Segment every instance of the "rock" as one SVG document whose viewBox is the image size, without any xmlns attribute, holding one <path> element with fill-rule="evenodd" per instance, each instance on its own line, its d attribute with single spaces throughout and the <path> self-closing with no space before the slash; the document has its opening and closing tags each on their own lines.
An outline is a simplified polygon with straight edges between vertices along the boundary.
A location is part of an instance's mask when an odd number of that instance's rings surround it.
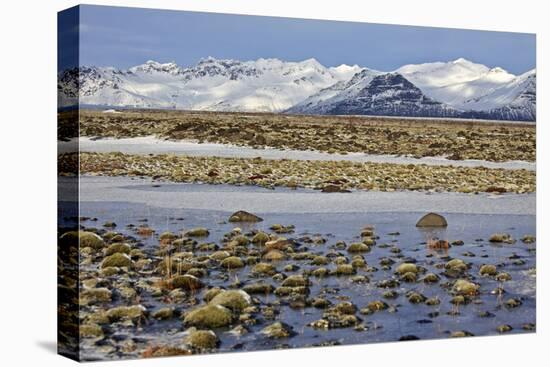
<svg viewBox="0 0 550 367">
<path fill-rule="evenodd" d="M 100 270 L 100 275 L 103 277 L 110 277 L 119 273 L 120 271 L 121 270 L 117 267 L 105 267 Z"/>
<path fill-rule="evenodd" d="M 246 293 L 251 294 L 262 294 L 266 295 L 272 293 L 274 289 L 274 288 L 271 284 L 265 283 L 254 283 L 252 284 L 248 284 L 243 287 L 243 289 Z"/>
<path fill-rule="evenodd" d="M 513 298 L 510 298 L 504 302 L 504 306 L 509 309 L 516 308 L 522 305 L 522 304 L 521 300 Z"/>
<path fill-rule="evenodd" d="M 268 241 L 265 243 L 265 247 L 267 251 L 274 250 L 279 250 L 283 251 L 287 249 L 290 245 L 290 241 L 283 237 L 281 237 L 274 240 Z"/>
<path fill-rule="evenodd" d="M 276 233 L 278 234 L 293 233 L 295 228 L 295 226 L 293 225 L 289 225 L 285 226 L 281 224 L 274 224 L 269 228 L 272 230 Z"/>
<path fill-rule="evenodd" d="M 281 261 L 286 259 L 286 256 L 282 251 L 274 249 L 269 251 L 262 256 L 262 259 L 268 261 Z"/>
<path fill-rule="evenodd" d="M 190 333 L 185 340 L 187 344 L 196 349 L 203 350 L 209 350 L 217 348 L 220 342 L 216 334 L 211 330 L 195 330 L 190 332 Z"/>
<path fill-rule="evenodd" d="M 78 246 L 81 248 L 89 247 L 97 250 L 102 248 L 106 245 L 103 239 L 95 233 L 86 231 L 71 231 L 63 234 L 60 238 L 60 244 L 66 246 Z"/>
<path fill-rule="evenodd" d="M 378 300 L 374 300 L 376 301 L 369 302 L 367 306 L 367 307 L 371 312 L 375 312 L 387 309 L 388 307 L 388 306 L 385 302 Z"/>
<path fill-rule="evenodd" d="M 216 296 L 220 293 L 224 291 L 225 290 L 219 287 L 214 287 L 205 291 L 204 296 L 203 294 L 203 299 L 205 302 L 209 302 Z"/>
<path fill-rule="evenodd" d="M 112 297 L 112 293 L 109 289 L 105 288 L 89 288 L 83 289 L 80 293 L 79 303 L 84 306 L 93 304 L 110 302 Z"/>
<path fill-rule="evenodd" d="M 257 245 L 262 245 L 269 241 L 270 239 L 269 235 L 267 233 L 263 232 L 257 232 L 252 239 L 252 243 L 256 244 Z"/>
<path fill-rule="evenodd" d="M 431 297 L 427 299 L 426 298 L 425 304 L 429 306 L 435 306 L 440 304 L 441 302 L 439 298 L 437 297 Z"/>
<path fill-rule="evenodd" d="M 173 277 L 167 282 L 171 288 L 179 288 L 188 291 L 195 291 L 203 287 L 205 285 L 198 278 L 192 275 L 184 274 L 186 275 L 181 275 Z"/>
<path fill-rule="evenodd" d="M 447 227 L 447 223 L 446 219 L 442 216 L 438 214 L 434 213 L 429 213 L 425 215 L 416 223 L 416 227 Z"/>
<path fill-rule="evenodd" d="M 508 281 L 512 280 L 512 277 L 509 273 L 505 272 L 500 272 L 502 273 L 498 273 L 495 277 L 496 280 L 502 282 Z"/>
<path fill-rule="evenodd" d="M 348 246 L 347 251 L 351 253 L 361 253 L 368 252 L 370 251 L 370 247 L 367 245 L 363 243 L 353 243 Z"/>
<path fill-rule="evenodd" d="M 535 242 L 536 241 L 536 237 L 532 235 L 526 235 L 522 237 L 521 241 L 526 244 L 530 244 Z"/>
<path fill-rule="evenodd" d="M 147 348 L 141 355 L 144 358 L 165 357 L 172 356 L 191 355 L 193 351 L 186 349 L 172 346 L 164 345 L 158 345 Z"/>
<path fill-rule="evenodd" d="M 463 260 L 459 259 L 452 259 L 445 264 L 445 268 L 446 270 L 445 274 L 450 277 L 458 277 L 462 275 L 468 271 L 468 266 Z"/>
<path fill-rule="evenodd" d="M 312 259 L 311 264 L 312 265 L 326 265 L 331 261 L 325 256 L 316 256 Z"/>
<path fill-rule="evenodd" d="M 221 251 L 216 251 L 210 255 L 210 258 L 217 261 L 222 261 L 227 258 L 231 256 L 231 255 L 228 251 L 220 250 Z"/>
<path fill-rule="evenodd" d="M 244 267 L 245 265 L 243 261 L 240 257 L 234 256 L 230 256 L 222 261 L 221 263 L 221 267 L 227 269 L 236 269 Z"/>
<path fill-rule="evenodd" d="M 168 307 L 164 307 L 152 313 L 152 317 L 158 320 L 165 320 L 170 319 L 172 318 L 174 314 L 174 310 L 172 308 Z"/>
<path fill-rule="evenodd" d="M 451 304 L 458 305 L 462 305 L 467 303 L 467 302 L 466 298 L 462 295 L 456 295 L 458 296 L 454 296 L 450 301 Z"/>
<path fill-rule="evenodd" d="M 414 273 L 414 274 L 418 273 L 419 270 L 416 264 L 410 263 L 403 263 L 399 265 L 396 270 L 397 272 L 398 273 L 402 275 L 406 273 Z"/>
<path fill-rule="evenodd" d="M 482 265 L 479 271 L 479 274 L 482 276 L 495 276 L 497 273 L 497 269 L 495 265 L 487 264 L 483 265 Z"/>
<path fill-rule="evenodd" d="M 248 333 L 249 332 L 247 328 L 241 325 L 239 325 L 229 331 L 228 333 L 229 333 L 235 336 L 242 336 Z"/>
<path fill-rule="evenodd" d="M 479 285 L 478 285 L 467 280 L 461 279 L 457 279 L 459 280 L 456 280 L 452 288 L 452 292 L 457 295 L 470 296 L 472 296 L 478 294 L 479 290 Z"/>
<path fill-rule="evenodd" d="M 105 256 L 109 256 L 116 253 L 130 254 L 131 249 L 129 245 L 125 243 L 112 243 L 105 251 Z"/>
<path fill-rule="evenodd" d="M 417 277 L 416 273 L 412 272 L 408 272 L 404 274 L 403 274 L 400 279 L 405 282 L 412 283 L 416 282 L 417 281 Z"/>
<path fill-rule="evenodd" d="M 191 311 L 186 314 L 183 321 L 185 326 L 194 326 L 200 328 L 206 328 L 211 329 L 229 326 L 232 322 L 232 314 L 230 310 L 223 306 L 219 305 L 212 305 L 208 305 L 199 307 Z"/>
<path fill-rule="evenodd" d="M 417 292 L 411 291 L 413 292 L 408 293 L 407 296 L 409 302 L 415 304 L 423 303 L 426 301 L 426 297 L 423 295 Z"/>
<path fill-rule="evenodd" d="M 308 280 L 301 275 L 291 275 L 284 280 L 282 284 L 283 287 L 304 287 L 309 285 L 309 284 Z"/>
<path fill-rule="evenodd" d="M 130 320 L 135 321 L 144 318 L 146 309 L 140 305 L 135 305 L 133 306 L 121 306 L 109 309 L 106 314 L 111 322 L 125 320 Z"/>
<path fill-rule="evenodd" d="M 314 269 L 311 274 L 316 277 L 324 277 L 330 274 L 328 269 L 323 267 L 319 267 L 319 268 Z"/>
<path fill-rule="evenodd" d="M 295 333 L 292 331 L 292 327 L 286 324 L 280 322 L 276 322 L 261 330 L 260 332 L 270 338 L 275 338 L 277 339 L 282 338 L 286 338 L 291 336 Z"/>
<path fill-rule="evenodd" d="M 251 213 L 244 211 L 241 210 L 234 213 L 229 217 L 228 221 L 231 222 L 259 222 L 263 221 L 263 219 Z"/>
<path fill-rule="evenodd" d="M 100 338 L 104 336 L 104 333 L 102 327 L 96 324 L 81 324 L 79 327 L 79 333 L 81 338 Z"/>
<path fill-rule="evenodd" d="M 334 274 L 339 275 L 352 275 L 356 274 L 356 270 L 354 269 L 352 265 L 348 264 L 339 264 L 341 265 L 337 265 L 336 269 L 334 270 Z"/>
<path fill-rule="evenodd" d="M 209 236 L 209 232 L 208 229 L 200 227 L 198 228 L 191 229 L 186 232 L 185 233 L 186 236 L 191 237 L 204 237 Z"/>
<path fill-rule="evenodd" d="M 262 275 L 266 275 L 271 276 L 277 273 L 276 267 L 274 265 L 267 263 L 258 263 L 252 268 L 252 272 L 253 274 Z"/>
<path fill-rule="evenodd" d="M 461 330 L 460 331 L 456 331 L 451 333 L 450 336 L 451 338 L 455 338 L 468 337 L 473 336 L 475 335 L 467 331 Z"/>
<path fill-rule="evenodd" d="M 249 295 L 245 291 L 241 290 L 229 290 L 227 291 L 223 291 L 216 295 L 209 303 L 211 305 L 220 305 L 226 307 L 234 312 L 239 313 L 240 312 L 251 304 L 251 299 Z"/>
<path fill-rule="evenodd" d="M 433 273 L 427 273 L 422 279 L 423 282 L 426 283 L 435 283 L 439 282 L 440 278 L 439 276 Z"/>
<path fill-rule="evenodd" d="M 284 297 L 292 295 L 301 295 L 308 294 L 310 290 L 306 287 L 284 287 L 282 286 L 275 289 L 274 294 L 280 297 Z"/>
<path fill-rule="evenodd" d="M 489 242 L 496 243 L 509 243 L 513 242 L 511 235 L 510 235 L 506 233 L 494 233 L 496 234 L 492 234 L 489 239 Z"/>
<path fill-rule="evenodd" d="M 505 333 L 510 331 L 513 330 L 512 326 L 505 324 L 501 324 L 503 325 L 499 325 L 496 330 L 500 333 Z"/>
<path fill-rule="evenodd" d="M 134 263 L 131 259 L 127 254 L 119 253 L 114 253 L 114 254 L 106 257 L 101 264 L 101 268 L 114 267 L 125 267 L 132 268 L 134 264 Z"/>
</svg>

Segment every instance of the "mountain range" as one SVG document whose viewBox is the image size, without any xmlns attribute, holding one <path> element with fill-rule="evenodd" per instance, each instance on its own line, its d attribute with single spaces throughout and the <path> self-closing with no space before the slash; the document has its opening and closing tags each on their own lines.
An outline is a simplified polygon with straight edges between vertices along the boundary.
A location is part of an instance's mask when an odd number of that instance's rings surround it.
<svg viewBox="0 0 550 367">
<path fill-rule="evenodd" d="M 151 61 L 125 70 L 112 67 L 83 66 L 62 71 L 58 76 L 59 107 L 75 106 L 129 108 L 154 108 L 217 111 L 274 112 L 301 114 L 363 115 L 474 118 L 502 120 L 536 121 L 536 70 L 532 70 L 520 75 L 514 75 L 499 67 L 492 68 L 461 58 L 453 61 L 406 65 L 389 72 L 379 71 L 356 65 L 351 66 L 325 67 L 313 58 L 296 63 L 274 59 L 260 59 L 253 61 L 226 60 L 209 57 L 201 60 L 195 66 L 183 68 L 174 63 L 162 63 Z"/>
</svg>

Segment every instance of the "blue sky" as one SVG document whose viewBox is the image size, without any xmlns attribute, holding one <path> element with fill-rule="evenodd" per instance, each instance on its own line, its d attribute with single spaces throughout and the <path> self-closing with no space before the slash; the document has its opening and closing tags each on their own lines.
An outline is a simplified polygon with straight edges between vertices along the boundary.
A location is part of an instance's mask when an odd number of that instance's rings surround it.
<svg viewBox="0 0 550 367">
<path fill-rule="evenodd" d="M 80 64 L 125 68 L 143 63 L 150 59 L 162 62 L 173 61 L 183 66 L 193 65 L 203 57 L 230 58 L 242 60 L 273 57 L 290 61 L 299 61 L 313 57 L 326 66 L 336 66 L 343 63 L 364 66 L 388 72 L 404 64 L 438 61 L 449 61 L 462 57 L 491 67 L 500 66 L 513 73 L 519 74 L 535 67 L 535 34 L 481 31 L 344 22 L 190 12 L 117 7 L 81 6 L 80 17 Z M 60 36 L 61 44 L 64 38 Z"/>
</svg>

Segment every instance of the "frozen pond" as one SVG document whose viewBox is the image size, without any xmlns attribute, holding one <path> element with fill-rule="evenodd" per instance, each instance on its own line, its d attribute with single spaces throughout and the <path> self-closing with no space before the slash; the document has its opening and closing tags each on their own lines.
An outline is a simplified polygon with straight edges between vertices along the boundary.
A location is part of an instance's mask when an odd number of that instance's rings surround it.
<svg viewBox="0 0 550 367">
<path fill-rule="evenodd" d="M 222 328 L 215 331 L 221 341 L 219 351 L 257 350 L 287 347 L 384 342 L 414 337 L 420 339 L 445 338 L 455 331 L 464 330 L 475 335 L 497 335 L 496 327 L 505 323 L 513 327 L 512 333 L 524 332 L 523 325 L 535 323 L 536 294 L 535 289 L 536 244 L 494 244 L 487 241 L 492 233 L 505 232 L 517 239 L 536 232 L 535 211 L 535 194 L 517 195 L 475 195 L 448 193 L 394 192 L 355 192 L 344 194 L 327 194 L 312 190 L 266 189 L 244 186 L 160 183 L 145 179 L 97 177 L 81 177 L 79 215 L 98 219 L 81 222 L 84 226 L 101 229 L 104 222 L 111 221 L 117 224 L 116 231 L 128 236 L 136 236 L 130 227 L 145 222 L 158 233 L 166 231 L 181 233 L 190 228 L 207 227 L 211 234 L 203 240 L 222 245 L 224 236 L 238 225 L 245 233 L 251 230 L 270 231 L 269 227 L 275 223 L 295 225 L 296 231 L 285 236 L 296 241 L 296 251 L 307 251 L 318 255 L 349 254 L 335 248 L 336 241 L 344 241 L 348 244 L 361 240 L 360 233 L 365 224 L 372 225 L 379 237 L 371 251 L 363 255 L 371 270 L 359 270 L 358 275 L 369 276 L 369 283 L 354 283 L 347 277 L 311 277 L 310 298 L 323 296 L 333 304 L 348 300 L 362 309 L 373 300 L 384 300 L 391 309 L 367 315 L 358 314 L 367 330 L 358 331 L 351 327 L 325 330 L 312 328 L 306 325 L 323 317 L 323 310 L 309 306 L 296 307 L 287 299 L 270 294 L 257 296 L 260 307 L 273 306 L 278 310 L 275 321 L 281 321 L 293 327 L 295 335 L 281 340 L 269 339 L 259 331 L 273 322 L 258 315 L 258 323 L 247 326 L 248 334 L 237 336 Z M 89 339 L 81 343 L 84 360 L 137 357 L 122 346 L 130 340 L 139 348 L 154 343 L 180 342 L 186 336 L 180 319 L 157 321 L 148 320 L 137 332 L 131 327 L 116 331 L 117 338 L 103 340 L 100 344 L 114 347 L 98 350 Z M 470 264 L 472 280 L 480 284 L 481 294 L 471 303 L 455 306 L 450 303 L 451 296 L 443 287 L 443 282 L 454 281 L 445 277 L 440 266 L 451 258 L 460 258 Z M 410 260 L 441 277 L 440 284 L 402 283 L 395 289 L 397 296 L 393 299 L 383 299 L 384 289 L 377 286 L 378 282 L 395 276 L 393 269 L 383 270 L 379 264 L 382 258 L 390 258 L 397 263 Z M 250 275 L 250 266 L 229 272 L 214 267 L 204 280 L 210 286 L 229 287 L 236 278 L 245 285 L 258 280 Z M 415 223 L 426 211 L 435 211 L 444 215 L 450 225 L 445 229 L 429 230 L 416 228 Z M 481 264 L 494 264 L 512 276 L 512 281 L 502 282 L 477 275 Z M 264 218 L 263 222 L 248 224 L 226 222 L 230 213 L 240 209 L 248 210 Z M 280 272 L 287 264 L 299 267 L 285 274 L 297 274 L 316 268 L 309 260 L 288 259 L 275 264 Z M 465 242 L 446 251 L 435 251 L 427 248 L 426 241 L 434 237 Z M 411 291 L 421 292 L 425 297 L 438 297 L 442 303 L 436 306 L 409 303 L 406 294 Z M 150 312 L 166 306 L 162 299 L 151 297 L 146 292 L 141 295 L 141 302 Z M 152 254 L 159 247 L 158 236 L 137 238 L 139 246 Z M 521 307 L 509 309 L 503 303 L 511 297 L 522 301 Z M 490 293 L 498 286 L 503 286 L 507 293 L 500 297 Z M 62 189 L 68 190 L 72 179 L 60 178 Z M 308 243 L 305 238 L 324 238 L 325 243 Z M 264 281 L 276 287 L 281 285 L 277 280 L 267 277 Z M 331 270 L 336 264 L 331 263 L 325 266 Z"/>
<path fill-rule="evenodd" d="M 175 154 L 193 156 L 208 156 L 242 158 L 248 158 L 261 157 L 267 159 L 318 160 L 342 160 L 358 162 L 368 162 L 410 164 L 443 165 L 472 167 L 481 166 L 489 168 L 518 169 L 536 170 L 536 163 L 520 161 L 500 162 L 494 162 L 478 160 L 463 160 L 459 161 L 451 160 L 441 157 L 428 157 L 418 158 L 399 156 L 356 153 L 343 154 L 332 154 L 315 151 L 282 150 L 273 148 L 257 149 L 232 145 L 209 143 L 198 143 L 194 141 L 174 141 L 164 140 L 153 137 L 143 137 L 119 139 L 104 138 L 96 139 L 82 136 L 79 140 L 80 151 L 87 152 L 120 152 L 128 154 Z M 58 148 L 60 153 L 74 150 L 74 142 L 58 142 Z"/>
</svg>

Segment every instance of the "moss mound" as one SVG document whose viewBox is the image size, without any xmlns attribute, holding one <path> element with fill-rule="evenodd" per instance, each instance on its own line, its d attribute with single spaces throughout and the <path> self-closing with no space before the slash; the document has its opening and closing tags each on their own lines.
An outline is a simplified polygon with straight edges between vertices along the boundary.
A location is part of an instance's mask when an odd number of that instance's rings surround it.
<svg viewBox="0 0 550 367">
<path fill-rule="evenodd" d="M 207 328 L 209 329 L 229 326 L 232 322 L 232 314 L 230 310 L 223 306 L 219 305 L 207 305 L 194 309 L 186 314 L 183 321 L 185 326 L 193 326 L 201 328 Z"/>
</svg>

